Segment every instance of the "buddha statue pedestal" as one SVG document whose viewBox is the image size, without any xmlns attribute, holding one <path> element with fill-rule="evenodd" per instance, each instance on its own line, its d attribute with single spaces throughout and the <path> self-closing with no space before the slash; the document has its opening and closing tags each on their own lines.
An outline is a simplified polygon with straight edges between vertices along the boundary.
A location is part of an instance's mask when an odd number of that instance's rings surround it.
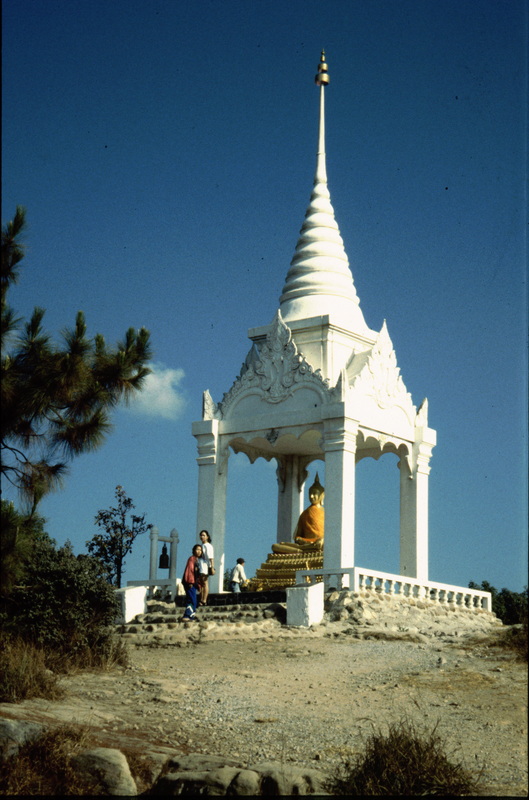
<svg viewBox="0 0 529 800">
<path fill-rule="evenodd" d="M 296 571 L 304 569 L 323 569 L 323 550 L 312 552 L 304 552 L 284 554 L 270 553 L 267 559 L 256 572 L 256 576 L 250 580 L 249 591 L 259 591 L 271 589 L 282 589 L 296 584 Z"/>
</svg>

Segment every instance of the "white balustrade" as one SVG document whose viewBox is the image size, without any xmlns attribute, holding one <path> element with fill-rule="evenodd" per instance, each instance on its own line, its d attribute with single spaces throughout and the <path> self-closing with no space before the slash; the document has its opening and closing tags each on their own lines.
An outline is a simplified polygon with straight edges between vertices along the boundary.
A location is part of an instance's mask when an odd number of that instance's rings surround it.
<svg viewBox="0 0 529 800">
<path fill-rule="evenodd" d="M 462 610 L 479 610 L 492 611 L 492 598 L 489 592 L 433 582 L 426 582 L 407 577 L 355 567 L 340 569 L 333 568 L 296 571 L 296 584 L 311 583 L 317 579 L 323 580 L 326 591 L 330 588 L 342 589 L 349 588 L 355 593 L 376 592 L 398 598 L 411 598 Z"/>
</svg>

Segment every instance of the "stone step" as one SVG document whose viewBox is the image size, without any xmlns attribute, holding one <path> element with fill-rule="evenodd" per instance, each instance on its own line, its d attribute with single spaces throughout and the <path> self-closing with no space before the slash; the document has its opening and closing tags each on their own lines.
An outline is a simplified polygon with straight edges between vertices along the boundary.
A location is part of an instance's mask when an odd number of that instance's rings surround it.
<svg viewBox="0 0 529 800">
<path fill-rule="evenodd" d="M 208 599 L 208 605 L 197 609 L 197 615 L 199 622 L 183 620 L 185 597 L 177 596 L 176 603 L 157 600 L 147 601 L 147 612 L 138 615 L 131 622 L 118 625 L 117 630 L 124 638 L 134 644 L 175 644 L 206 635 L 210 638 L 229 638 L 237 635 L 237 629 L 270 621 L 280 625 L 286 621 L 286 602 L 278 602 L 287 596 L 284 592 L 241 593 L 237 595 L 211 595 Z M 223 628 L 222 636 L 218 630 L 219 626 Z M 209 599 L 214 602 L 210 606 Z"/>
<path fill-rule="evenodd" d="M 180 646 L 201 641 L 232 640 L 251 638 L 258 639 L 280 634 L 284 627 L 276 617 L 267 619 L 227 621 L 217 620 L 181 621 L 177 623 L 173 623 L 148 626 L 133 625 L 121 626 L 125 630 L 121 633 L 123 640 L 130 644 L 138 646 Z"/>
</svg>

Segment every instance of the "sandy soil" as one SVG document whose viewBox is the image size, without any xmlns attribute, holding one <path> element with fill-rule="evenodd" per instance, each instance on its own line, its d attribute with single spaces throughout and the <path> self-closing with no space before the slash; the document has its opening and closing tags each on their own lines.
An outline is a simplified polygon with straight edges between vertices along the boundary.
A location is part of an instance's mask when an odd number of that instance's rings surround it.
<svg viewBox="0 0 529 800">
<path fill-rule="evenodd" d="M 435 726 L 453 760 L 462 762 L 480 777 L 480 794 L 488 796 L 527 796 L 527 665 L 483 642 L 472 645 L 364 640 L 348 636 L 307 636 L 231 642 L 222 641 L 163 648 L 130 648 L 130 666 L 99 674 L 82 672 L 64 679 L 65 699 L 55 702 L 33 700 L 14 705 L 0 703 L 0 715 L 57 724 L 66 722 L 88 726 L 95 743 L 132 750 L 160 762 L 173 752 L 199 752 L 236 757 L 249 764 L 265 760 L 299 763 L 332 772 L 343 760 L 362 750 L 367 735 L 405 718 L 430 731 Z"/>
</svg>

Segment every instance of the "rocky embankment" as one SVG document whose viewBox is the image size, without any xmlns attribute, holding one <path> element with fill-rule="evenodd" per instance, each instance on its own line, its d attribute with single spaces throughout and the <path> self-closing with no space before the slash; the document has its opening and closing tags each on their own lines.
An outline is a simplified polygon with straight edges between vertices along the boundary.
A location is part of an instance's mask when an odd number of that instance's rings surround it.
<svg viewBox="0 0 529 800">
<path fill-rule="evenodd" d="M 105 794 L 178 794 L 192 790 L 203 793 L 240 795 L 324 793 L 325 783 L 347 760 L 363 750 L 367 736 L 405 718 L 421 728 L 435 729 L 446 744 L 447 753 L 479 775 L 482 795 L 527 795 L 526 723 L 527 667 L 490 643 L 501 634 L 501 625 L 492 614 L 395 600 L 372 593 L 360 596 L 338 591 L 327 598 L 326 622 L 310 630 L 292 629 L 280 622 L 285 610 L 281 604 L 205 610 L 199 623 L 179 623 L 173 607 L 158 602 L 122 631 L 130 646 L 130 667 L 102 674 L 84 673 L 64 679 L 67 697 L 54 703 L 36 700 L 0 707 L 4 720 L 1 737 L 11 757 L 26 736 L 37 736 L 43 729 L 65 723 L 83 725 L 90 731 L 92 747 L 77 757 L 76 768 L 98 776 Z M 129 769 L 130 753 L 145 761 L 144 777 L 134 780 Z"/>
</svg>

